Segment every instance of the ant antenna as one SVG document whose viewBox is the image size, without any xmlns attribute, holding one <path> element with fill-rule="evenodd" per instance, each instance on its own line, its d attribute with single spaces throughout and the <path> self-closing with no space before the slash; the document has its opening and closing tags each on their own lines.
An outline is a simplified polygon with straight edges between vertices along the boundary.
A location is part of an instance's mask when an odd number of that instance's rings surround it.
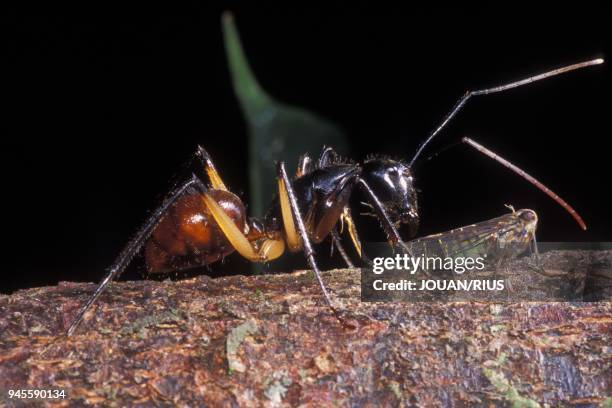
<svg viewBox="0 0 612 408">
<path fill-rule="evenodd" d="M 578 63 L 552 70 L 544 73 L 506 84 L 490 88 L 473 91 L 467 91 L 457 102 L 448 114 L 446 115 L 441 123 L 420 146 L 413 157 L 410 163 L 411 168 L 413 165 L 424 149 L 431 141 L 450 121 L 462 108 L 472 96 L 485 95 L 501 92 L 525 85 L 554 76 L 575 70 L 595 65 L 603 64 L 604 58 L 598 58 L 592 60 Z"/>
<path fill-rule="evenodd" d="M 545 193 L 561 206 L 573 217 L 583 230 L 587 229 L 586 225 L 580 215 L 565 201 L 541 182 L 518 167 L 490 150 L 471 139 L 467 137 L 462 138 L 462 142 L 466 143 L 487 156 L 513 171 L 525 179 Z"/>
</svg>

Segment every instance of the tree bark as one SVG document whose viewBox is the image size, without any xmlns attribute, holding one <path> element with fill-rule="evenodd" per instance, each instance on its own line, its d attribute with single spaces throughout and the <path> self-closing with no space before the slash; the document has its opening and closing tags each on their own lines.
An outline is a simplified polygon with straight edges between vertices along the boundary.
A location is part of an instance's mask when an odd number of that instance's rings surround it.
<svg viewBox="0 0 612 408">
<path fill-rule="evenodd" d="M 0 296 L 0 405 L 17 405 L 24 402 L 9 398 L 8 389 L 65 389 L 66 400 L 44 400 L 49 405 L 160 406 L 381 406 L 539 406 L 548 405 L 595 406 L 611 403 L 612 303 L 603 301 L 586 303 L 494 303 L 488 302 L 420 303 L 374 303 L 360 302 L 360 270 L 335 270 L 322 274 L 344 319 L 341 323 L 324 302 L 312 271 L 276 275 L 240 276 L 211 279 L 205 276 L 179 281 L 144 281 L 113 283 L 89 312 L 73 337 L 62 336 L 95 285 L 63 282 L 57 286 L 21 290 L 9 296 Z M 569 264 L 580 270 L 580 252 L 556 251 L 546 256 L 547 265 L 568 273 Z M 599 250 L 596 279 L 609 279 L 611 252 Z M 514 273 L 533 274 L 533 270 L 516 269 Z"/>
</svg>

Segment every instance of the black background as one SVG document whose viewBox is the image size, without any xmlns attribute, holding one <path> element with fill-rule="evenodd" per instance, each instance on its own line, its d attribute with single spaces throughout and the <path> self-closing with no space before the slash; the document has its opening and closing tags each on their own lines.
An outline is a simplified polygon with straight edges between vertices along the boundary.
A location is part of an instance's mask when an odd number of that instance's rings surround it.
<svg viewBox="0 0 612 408">
<path fill-rule="evenodd" d="M 3 65 L 9 69 L 2 77 L 3 120 L 1 169 L 3 190 L 2 234 L 5 240 L 0 292 L 69 280 L 99 280 L 107 266 L 166 190 L 177 169 L 188 160 L 197 143 L 207 146 L 229 186 L 248 202 L 246 127 L 231 88 L 221 37 L 220 16 L 225 9 L 233 10 L 246 52 L 262 85 L 280 100 L 312 110 L 338 123 L 350 137 L 353 158 L 358 160 L 373 152 L 410 158 L 420 143 L 465 90 L 490 86 L 563 65 L 608 55 L 608 16 L 603 7 L 507 8 L 392 8 L 354 2 L 317 9 L 237 4 L 120 7 L 15 11 L 3 14 Z M 426 156 L 467 134 L 523 167 L 568 200 L 584 217 L 590 229 L 584 233 L 558 205 L 513 174 L 466 147 L 456 147 L 417 168 L 423 235 L 502 215 L 505 203 L 536 210 L 540 214 L 539 237 L 541 241 L 612 241 L 609 198 L 609 64 L 569 74 L 499 95 L 475 98 L 429 149 Z M 362 236 L 370 240 L 383 239 L 377 229 L 362 220 Z M 248 271 L 248 264 L 235 255 L 225 262 L 235 271 Z"/>
</svg>

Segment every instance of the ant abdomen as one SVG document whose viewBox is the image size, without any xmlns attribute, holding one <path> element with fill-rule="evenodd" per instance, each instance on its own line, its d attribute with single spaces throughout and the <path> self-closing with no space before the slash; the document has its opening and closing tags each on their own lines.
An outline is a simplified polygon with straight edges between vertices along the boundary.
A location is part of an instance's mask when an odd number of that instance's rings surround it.
<svg viewBox="0 0 612 408">
<path fill-rule="evenodd" d="M 145 260 L 148 273 L 159 273 L 213 263 L 235 251 L 211 215 L 199 193 L 184 194 L 168 211 L 155 228 L 145 247 Z M 210 195 L 236 224 L 240 230 L 246 231 L 246 212 L 243 204 L 237 196 L 230 192 L 221 190 L 208 190 Z"/>
</svg>

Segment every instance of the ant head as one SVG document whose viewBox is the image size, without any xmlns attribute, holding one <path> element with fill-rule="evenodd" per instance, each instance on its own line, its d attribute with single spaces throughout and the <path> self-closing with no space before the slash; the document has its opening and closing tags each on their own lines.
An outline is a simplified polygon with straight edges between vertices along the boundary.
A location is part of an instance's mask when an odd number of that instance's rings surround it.
<svg viewBox="0 0 612 408">
<path fill-rule="evenodd" d="M 362 172 L 362 177 L 370 186 L 381 202 L 392 222 L 398 227 L 402 224 L 408 224 L 411 236 L 416 235 L 419 223 L 417 199 L 416 190 L 414 186 L 412 173 L 409 165 L 401 161 L 387 158 L 372 158 L 365 161 Z"/>
</svg>

